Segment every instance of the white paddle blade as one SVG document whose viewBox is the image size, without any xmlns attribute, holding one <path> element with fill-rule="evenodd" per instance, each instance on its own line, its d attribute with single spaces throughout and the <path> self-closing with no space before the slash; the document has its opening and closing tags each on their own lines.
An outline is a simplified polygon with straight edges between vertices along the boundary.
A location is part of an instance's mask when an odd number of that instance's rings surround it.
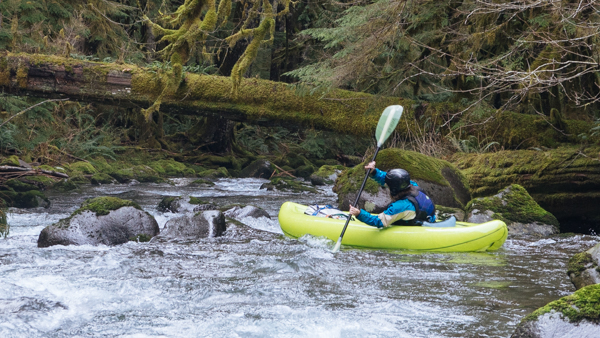
<svg viewBox="0 0 600 338">
<path fill-rule="evenodd" d="M 340 249 L 341 245 L 342 237 L 339 237 L 337 242 L 332 251 L 332 253 L 337 253 Z"/>
<path fill-rule="evenodd" d="M 395 129 L 401 116 L 403 112 L 403 107 L 399 105 L 393 105 L 385 108 L 379 120 L 376 131 L 377 146 L 381 147 L 383 144 Z"/>
</svg>

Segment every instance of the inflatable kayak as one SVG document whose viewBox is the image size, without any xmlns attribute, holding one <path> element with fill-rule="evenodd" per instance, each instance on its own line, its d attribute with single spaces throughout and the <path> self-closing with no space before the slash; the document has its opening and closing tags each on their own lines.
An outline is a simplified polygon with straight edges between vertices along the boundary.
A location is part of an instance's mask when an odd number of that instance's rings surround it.
<svg viewBox="0 0 600 338">
<path fill-rule="evenodd" d="M 458 222 L 452 227 L 398 226 L 381 229 L 368 225 L 359 221 L 350 221 L 342 241 L 343 245 L 359 247 L 387 249 L 400 249 L 426 251 L 450 251 L 454 252 L 493 251 L 499 249 L 505 241 L 508 233 L 506 224 L 498 219 L 489 222 L 478 224 Z M 278 218 L 282 231 L 289 236 L 297 238 L 307 234 L 318 236 L 323 236 L 333 241 L 337 241 L 345 223 L 345 219 L 337 219 L 313 216 L 305 214 L 306 206 L 290 202 L 285 202 L 280 209 Z"/>
</svg>

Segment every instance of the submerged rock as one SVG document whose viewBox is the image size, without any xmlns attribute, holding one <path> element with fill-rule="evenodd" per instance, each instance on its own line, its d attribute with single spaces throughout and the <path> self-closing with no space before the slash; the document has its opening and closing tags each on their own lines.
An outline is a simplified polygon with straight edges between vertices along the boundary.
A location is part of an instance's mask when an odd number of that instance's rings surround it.
<svg viewBox="0 0 600 338">
<path fill-rule="evenodd" d="M 557 219 L 550 213 L 539 206 L 522 186 L 514 184 L 489 197 L 475 198 L 467 205 L 467 222 L 476 223 L 481 223 L 496 219 L 500 219 L 506 223 L 509 231 L 509 236 L 535 236 L 546 237 L 555 234 L 559 232 L 559 224 Z"/>
<path fill-rule="evenodd" d="M 427 193 L 436 204 L 456 208 L 463 208 L 471 198 L 466 179 L 462 173 L 451 163 L 414 152 L 393 148 L 382 150 L 377 157 L 377 167 L 385 171 L 395 168 L 403 168 L 409 172 L 412 180 L 418 183 Z M 364 162 L 340 174 L 333 189 L 338 195 L 338 208 L 342 210 L 348 210 L 349 203 L 354 203 L 358 191 L 365 175 Z M 387 187 L 382 187 L 373 180 L 368 179 L 358 204 L 359 207 L 373 213 L 382 212 L 391 201 Z"/>
<path fill-rule="evenodd" d="M 43 229 L 38 238 L 38 247 L 48 247 L 54 245 L 82 245 L 87 244 L 96 245 L 100 244 L 111 245 L 123 244 L 131 240 L 147 241 L 159 233 L 159 228 L 155 218 L 140 208 L 136 203 L 114 197 L 98 197 L 85 201 L 80 208 L 69 217 L 47 227 Z"/>
<path fill-rule="evenodd" d="M 561 338 L 565 337 L 590 338 L 596 338 L 600 336 L 600 284 L 584 287 L 573 294 L 550 303 L 525 317 L 517 327 L 511 338 Z"/>
<path fill-rule="evenodd" d="M 213 237 L 218 237 L 222 236 L 226 229 L 225 217 L 224 217 L 223 213 L 217 210 L 212 210 L 208 211 L 203 211 L 193 215 L 185 215 L 169 220 L 165 225 L 161 233 L 161 238 L 171 238 L 194 239 Z"/>
<path fill-rule="evenodd" d="M 577 289 L 579 289 L 586 286 L 600 283 L 600 243 L 587 251 L 576 254 L 569 260 L 567 273 L 573 284 Z"/>
</svg>

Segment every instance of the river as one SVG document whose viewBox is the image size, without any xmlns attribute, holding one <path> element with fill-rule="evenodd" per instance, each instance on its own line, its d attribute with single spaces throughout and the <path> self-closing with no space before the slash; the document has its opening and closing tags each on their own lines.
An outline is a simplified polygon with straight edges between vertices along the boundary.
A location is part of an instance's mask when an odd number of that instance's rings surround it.
<svg viewBox="0 0 600 338">
<path fill-rule="evenodd" d="M 10 235 L 0 241 L 0 337 L 71 337 L 78 336 L 127 337 L 509 337 L 522 317 L 548 302 L 570 294 L 575 290 L 566 275 L 566 263 L 571 256 L 596 244 L 599 237 L 584 235 L 559 236 L 548 239 L 509 239 L 499 251 L 490 253 L 423 253 L 345 248 L 334 256 L 330 251 L 334 243 L 315 237 L 291 239 L 283 235 L 275 219 L 280 205 L 288 200 L 304 203 L 334 203 L 336 197 L 327 186 L 318 193 L 288 193 L 259 190 L 262 179 L 220 179 L 213 188 L 188 187 L 189 179 L 175 179 L 173 184 L 150 184 L 86 186 L 79 191 L 49 195 L 53 205 L 48 209 L 12 209 L 9 215 Z M 70 215 L 85 198 L 109 195 L 134 200 L 155 217 L 161 227 L 176 214 L 157 212 L 156 206 L 163 196 L 192 195 L 218 204 L 241 203 L 263 207 L 273 218 L 243 220 L 247 225 L 231 226 L 224 237 L 191 242 L 155 241 L 148 243 L 131 242 L 118 246 L 59 246 L 37 249 L 37 237 L 44 227 Z"/>
</svg>

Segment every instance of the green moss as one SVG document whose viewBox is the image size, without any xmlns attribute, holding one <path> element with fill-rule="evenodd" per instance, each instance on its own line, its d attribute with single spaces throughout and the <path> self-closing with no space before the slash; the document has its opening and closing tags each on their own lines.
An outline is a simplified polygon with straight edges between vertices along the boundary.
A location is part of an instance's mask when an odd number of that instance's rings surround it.
<svg viewBox="0 0 600 338">
<path fill-rule="evenodd" d="M 133 167 L 118 170 L 110 174 L 114 178 L 121 183 L 125 183 L 135 179 L 140 182 L 151 182 L 155 183 L 164 181 L 155 170 L 148 166 L 142 165 L 138 165 Z"/>
<path fill-rule="evenodd" d="M 323 165 L 314 173 L 315 175 L 323 177 L 327 177 L 332 175 L 339 171 L 346 169 L 343 166 L 339 165 Z"/>
<path fill-rule="evenodd" d="M 49 203 L 48 199 L 42 192 L 35 190 L 24 192 L 16 192 L 12 190 L 8 191 L 0 191 L 0 199 L 3 199 L 7 207 L 26 208 L 34 208 L 40 206 L 40 201 L 46 201 L 44 202 Z"/>
<path fill-rule="evenodd" d="M 494 196 L 474 199 L 468 203 L 467 208 L 469 210 L 477 209 L 480 210 L 489 210 L 494 212 L 493 218 L 502 220 L 506 222 L 532 223 L 536 222 L 550 225 L 559 226 L 559 222 L 552 214 L 540 207 L 523 187 L 517 184 L 513 184 L 507 188 L 497 192 L 503 196 Z"/>
<path fill-rule="evenodd" d="M 99 197 L 88 199 L 82 204 L 82 206 L 73 213 L 72 216 L 80 213 L 86 210 L 92 211 L 98 216 L 107 215 L 110 211 L 129 206 L 141 210 L 143 209 L 136 203 L 128 200 L 119 199 L 121 198 L 103 196 L 105 197 Z"/>
<path fill-rule="evenodd" d="M 25 66 L 19 66 L 16 73 L 17 83 L 20 89 L 27 89 L 28 75 L 29 68 Z"/>
<path fill-rule="evenodd" d="M 52 187 L 52 189 L 62 192 L 66 192 L 75 190 L 79 188 L 79 185 L 71 179 L 64 179 L 60 181 L 55 183 Z"/>
<path fill-rule="evenodd" d="M 575 277 L 579 277 L 583 271 L 596 265 L 591 254 L 587 251 L 576 254 L 572 257 L 570 259 L 567 266 L 568 270 L 567 271 L 567 275 L 574 274 Z"/>
<path fill-rule="evenodd" d="M 34 190 L 39 190 L 39 188 L 35 185 L 23 182 L 17 179 L 13 179 L 6 181 L 6 185 L 14 190 L 14 191 L 19 192 L 24 192 Z"/>
<path fill-rule="evenodd" d="M 230 175 L 227 169 L 223 167 L 219 167 L 218 169 L 209 169 L 198 173 L 197 175 L 200 177 L 219 178 L 230 177 Z"/>
<path fill-rule="evenodd" d="M 81 161 L 80 162 L 76 162 L 69 165 L 69 168 L 71 172 L 84 174 L 88 175 L 92 175 L 96 173 L 97 173 L 97 171 L 91 163 Z"/>
<path fill-rule="evenodd" d="M 189 183 L 192 185 L 203 185 L 214 186 L 215 184 L 214 182 L 207 180 L 203 179 L 199 179 Z"/>
<path fill-rule="evenodd" d="M 306 185 L 290 177 L 275 177 L 270 180 L 272 185 L 278 190 L 283 191 L 301 192 L 306 191 L 315 193 L 318 191 L 314 187 Z"/>
<path fill-rule="evenodd" d="M 36 175 L 38 176 L 31 176 L 26 179 L 29 181 L 37 182 L 36 183 L 37 186 L 41 187 L 42 190 L 45 189 L 49 188 L 54 185 L 56 181 L 50 177 L 41 175 Z"/>
<path fill-rule="evenodd" d="M 17 156 L 13 155 L 10 156 L 5 158 L 4 158 L 0 161 L 0 165 L 16 166 L 20 166 L 19 159 Z"/>
<path fill-rule="evenodd" d="M 156 161 L 149 164 L 149 166 L 159 174 L 171 177 L 179 177 L 187 175 L 188 176 L 193 176 L 192 172 L 187 168 L 185 164 L 171 160 L 159 160 L 161 161 Z"/>
<path fill-rule="evenodd" d="M 111 164 L 109 164 L 105 158 L 101 157 L 97 158 L 95 158 L 91 161 L 95 168 L 100 172 L 107 174 L 109 174 L 114 171 Z"/>
<path fill-rule="evenodd" d="M 103 173 L 96 173 L 90 179 L 92 184 L 94 185 L 109 184 L 113 182 L 114 180 L 110 175 Z"/>
<path fill-rule="evenodd" d="M 525 322 L 535 320 L 540 316 L 554 310 L 560 313 L 567 318 L 571 322 L 579 322 L 584 319 L 592 321 L 596 321 L 600 320 L 600 284 L 595 284 L 579 289 L 573 294 L 552 302 L 543 307 L 538 309 L 524 318 L 521 323 Z"/>
<path fill-rule="evenodd" d="M 190 196 L 189 201 L 190 204 L 196 205 L 209 204 L 210 202 L 203 200 L 197 197 Z"/>
</svg>

